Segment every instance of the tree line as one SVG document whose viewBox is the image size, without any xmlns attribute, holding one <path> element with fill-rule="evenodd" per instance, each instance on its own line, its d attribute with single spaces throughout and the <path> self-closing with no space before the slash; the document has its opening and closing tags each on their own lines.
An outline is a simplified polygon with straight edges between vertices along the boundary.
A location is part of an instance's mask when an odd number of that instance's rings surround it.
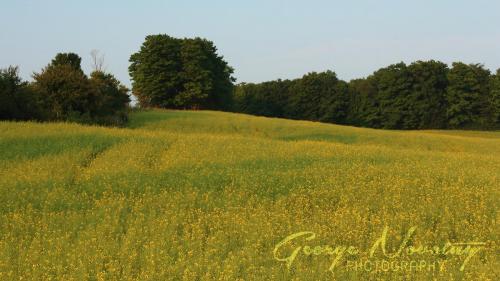
<svg viewBox="0 0 500 281">
<path fill-rule="evenodd" d="M 352 80 L 348 82 L 339 79 L 333 71 L 311 72 L 298 79 L 269 81 L 261 83 L 242 83 L 235 85 L 234 71 L 219 53 L 213 42 L 202 38 L 175 38 L 164 34 L 148 35 L 139 50 L 130 57 L 129 73 L 132 81 L 132 92 L 141 108 L 202 109 L 223 110 L 264 116 L 317 121 L 366 127 L 392 129 L 500 129 L 500 69 L 495 75 L 481 65 L 457 62 L 450 65 L 437 61 L 418 61 L 408 65 L 402 62 L 382 68 L 365 78 Z M 122 125 L 126 122 L 129 101 L 128 90 L 113 75 L 102 70 L 102 60 L 93 55 L 94 71 L 88 76 L 81 70 L 81 58 L 73 53 L 59 53 L 41 72 L 33 74 L 33 82 L 21 81 L 16 66 L 0 70 L 0 119 L 20 120 L 71 121 L 108 125 Z"/>
<path fill-rule="evenodd" d="M 34 73 L 32 82 L 22 81 L 18 73 L 18 68 L 13 66 L 0 70 L 0 119 L 9 120 L 67 121 L 89 124 L 112 125 L 120 126 L 127 122 L 127 111 L 129 100 L 128 89 L 119 82 L 112 74 L 104 72 L 98 65 L 89 76 L 85 75 L 81 67 L 81 57 L 74 53 L 59 53 L 49 64 L 38 73 Z"/>
<path fill-rule="evenodd" d="M 200 38 L 180 39 L 161 34 L 148 36 L 138 52 L 131 56 L 129 70 L 133 86 L 132 91 L 142 107 L 151 107 L 185 109 L 216 109 L 264 116 L 317 121 L 376 128 L 395 129 L 495 129 L 500 127 L 500 74 L 493 75 L 480 64 L 453 63 L 451 67 L 439 61 L 418 61 L 409 65 L 398 63 L 378 70 L 368 77 L 347 82 L 339 79 L 333 71 L 307 73 L 301 79 L 271 81 L 260 83 L 242 83 L 234 85 L 233 70 L 218 52 L 213 42 Z"/>
<path fill-rule="evenodd" d="M 102 70 L 103 61 L 93 53 L 94 70 L 88 77 L 82 70 L 80 57 L 73 53 L 59 53 L 41 72 L 33 74 L 33 82 L 22 81 L 19 76 L 17 67 L 10 67 L 0 70 L 0 119 L 9 120 L 69 121 L 90 124 L 113 125 L 124 125 L 127 121 L 127 115 L 130 99 L 128 95 L 129 90 L 118 81 L 113 75 Z M 230 110 L 235 80 L 232 76 L 233 70 L 219 54 L 213 42 L 202 38 L 176 38 L 163 34 L 147 36 L 139 51 L 131 55 L 129 73 L 132 79 L 133 93 L 140 107 L 145 108 L 205 109 Z"/>
<path fill-rule="evenodd" d="M 494 75 L 480 64 L 466 64 L 459 62 L 453 63 L 451 67 L 439 61 L 418 61 L 407 65 L 401 62 L 378 70 L 368 77 L 347 82 L 338 79 L 334 72 L 328 71 L 319 73 L 311 72 L 299 79 L 289 80 L 278 80 L 260 83 L 240 83 L 235 89 L 233 99 L 233 111 L 257 115 L 327 122 L 374 128 L 397 129 L 500 129 L 500 69 Z"/>
</svg>

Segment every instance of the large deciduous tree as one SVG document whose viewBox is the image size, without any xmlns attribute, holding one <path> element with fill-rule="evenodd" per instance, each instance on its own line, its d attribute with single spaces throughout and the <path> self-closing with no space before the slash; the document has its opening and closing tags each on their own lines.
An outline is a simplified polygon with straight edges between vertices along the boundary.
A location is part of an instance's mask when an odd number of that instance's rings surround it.
<svg viewBox="0 0 500 281">
<path fill-rule="evenodd" d="M 447 102 L 447 114 L 448 124 L 450 128 L 478 128 L 484 125 L 486 121 L 488 112 L 488 101 L 490 82 L 490 71 L 486 69 L 480 64 L 472 64 L 468 65 L 463 63 L 453 63 L 453 67 L 448 74 L 448 85 L 446 98 Z"/>
<path fill-rule="evenodd" d="M 167 108 L 175 106 L 174 99 L 179 94 L 182 89 L 182 81 L 179 74 L 182 70 L 182 66 L 180 58 L 181 40 L 165 35 L 151 35 L 146 37 L 145 41 L 138 52 L 131 55 L 130 60 L 129 72 L 132 79 L 133 94 L 137 97 L 139 104 L 144 107 L 148 107 L 153 106 Z"/>
<path fill-rule="evenodd" d="M 138 52 L 133 54 L 130 58 L 129 72 L 132 79 L 133 93 L 137 98 L 141 106 L 146 107 L 177 108 L 203 108 L 226 109 L 229 105 L 232 94 L 234 80 L 231 75 L 233 71 L 218 53 L 214 43 L 203 38 L 185 39 L 180 39 L 161 34 L 148 36 Z"/>
</svg>

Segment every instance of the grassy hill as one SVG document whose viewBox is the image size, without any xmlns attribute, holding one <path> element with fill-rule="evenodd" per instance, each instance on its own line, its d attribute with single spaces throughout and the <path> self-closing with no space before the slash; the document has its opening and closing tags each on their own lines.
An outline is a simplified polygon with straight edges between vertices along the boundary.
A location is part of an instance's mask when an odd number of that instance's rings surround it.
<svg viewBox="0 0 500 281">
<path fill-rule="evenodd" d="M 133 113 L 129 128 L 108 128 L 59 123 L 48 124 L 0 122 L 0 280 L 215 280 L 433 280 L 495 280 L 500 276 L 498 210 L 500 203 L 500 132 L 427 131 L 387 131 L 206 111 L 156 111 Z M 388 259 L 379 247 L 370 261 L 405 261 L 446 262 L 444 269 L 430 267 L 380 270 L 352 267 L 352 262 L 369 259 L 368 252 L 387 225 L 387 251 L 398 248 L 411 227 L 417 227 L 408 245 L 444 246 L 447 242 L 485 242 L 484 247 L 466 262 L 467 252 L 460 254 L 422 252 Z M 360 251 L 354 256 L 344 252 L 332 273 L 329 268 L 339 254 L 329 251 L 340 245 L 357 247 Z M 277 244 L 289 235 L 304 231 L 315 232 L 297 238 L 276 249 Z M 290 268 L 281 260 L 289 256 Z M 298 254 L 290 261 L 296 248 Z"/>
</svg>

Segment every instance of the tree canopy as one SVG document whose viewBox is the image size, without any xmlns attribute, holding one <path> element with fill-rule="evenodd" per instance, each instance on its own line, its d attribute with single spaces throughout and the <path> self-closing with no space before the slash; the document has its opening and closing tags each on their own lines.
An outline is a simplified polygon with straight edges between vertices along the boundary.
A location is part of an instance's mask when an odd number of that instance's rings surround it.
<svg viewBox="0 0 500 281">
<path fill-rule="evenodd" d="M 242 83 L 234 85 L 233 70 L 219 53 L 213 42 L 202 38 L 176 38 L 163 34 L 147 36 L 139 51 L 131 55 L 129 70 L 133 87 L 132 91 L 141 107 L 152 107 L 182 109 L 207 109 L 224 110 L 273 117 L 318 121 L 367 127 L 391 129 L 500 129 L 500 68 L 494 75 L 481 64 L 452 63 L 451 67 L 444 63 L 434 60 L 414 62 L 408 65 L 402 62 L 378 69 L 369 76 L 347 82 L 339 79 L 334 71 L 310 72 L 297 79 L 268 81 L 260 83 Z M 66 120 L 89 123 L 122 125 L 127 121 L 128 91 L 112 74 L 103 71 L 104 56 L 99 57 L 97 51 L 92 51 L 94 70 L 88 77 L 81 68 L 81 57 L 74 53 L 59 53 L 41 72 L 33 74 L 34 81 L 30 83 L 21 80 L 16 66 L 0 70 L 0 119 L 27 120 Z"/>
<path fill-rule="evenodd" d="M 466 65 L 465 63 L 453 63 L 453 67 L 448 74 L 449 85 L 447 89 L 447 108 L 446 112 L 448 120 L 448 124 L 450 128 L 472 127 L 477 127 L 484 126 L 488 117 L 484 115 L 487 113 L 488 100 L 490 81 L 490 72 L 481 65 L 477 64 Z"/>
<path fill-rule="evenodd" d="M 402 62 L 382 68 L 365 78 L 352 80 L 348 83 L 338 79 L 333 71 L 306 74 L 301 79 L 281 80 L 260 83 L 240 84 L 236 86 L 233 111 L 260 115 L 329 122 L 376 128 L 397 129 L 441 129 L 450 128 L 489 129 L 500 128 L 500 74 L 493 75 L 480 64 L 454 63 L 451 69 L 442 62 L 432 60 L 428 61 L 418 61 L 407 65 Z"/>
<path fill-rule="evenodd" d="M 221 56 L 217 54 L 217 49 L 212 42 L 202 38 L 184 39 L 174 38 L 164 34 L 147 36 L 139 51 L 131 55 L 129 72 L 132 79 L 133 93 L 142 107 L 187 108 L 196 109 L 200 108 L 221 109 L 228 108 L 232 94 L 234 80 L 232 76 L 233 70 Z"/>
<path fill-rule="evenodd" d="M 41 101 L 42 107 L 46 109 L 47 118 L 50 120 L 60 120 L 83 117 L 84 115 L 89 116 L 91 108 L 93 107 L 96 99 L 95 94 L 91 89 L 88 79 L 79 66 L 80 58 L 76 60 L 57 60 L 61 58 L 73 57 L 74 54 L 66 55 L 58 54 L 51 64 L 50 64 L 39 73 L 34 73 L 34 89 L 37 94 L 42 96 Z"/>
<path fill-rule="evenodd" d="M 4 70 L 0 70 L 0 119 L 55 121 L 69 121 L 107 125 L 123 125 L 127 120 L 127 109 L 129 101 L 128 89 L 124 86 L 111 74 L 100 71 L 94 71 L 88 78 L 80 67 L 81 59 L 76 53 L 59 53 L 42 71 L 33 75 L 33 83 L 23 82 L 19 76 L 17 67 L 10 67 Z"/>
<path fill-rule="evenodd" d="M 18 73 L 18 67 L 11 66 L 5 69 L 0 69 L 0 120 L 4 119 L 13 120 L 26 120 L 39 117 L 40 112 L 35 97 L 29 88 L 29 84 L 27 82 L 23 82 Z"/>
</svg>

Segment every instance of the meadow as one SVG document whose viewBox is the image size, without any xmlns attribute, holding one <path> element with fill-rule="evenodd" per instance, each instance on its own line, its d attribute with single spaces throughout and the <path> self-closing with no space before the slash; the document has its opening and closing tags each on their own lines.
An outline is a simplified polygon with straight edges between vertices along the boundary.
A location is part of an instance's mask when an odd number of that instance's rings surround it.
<svg viewBox="0 0 500 281">
<path fill-rule="evenodd" d="M 500 132 L 456 131 L 389 131 L 207 111 L 170 111 L 154 110 L 133 113 L 128 128 L 110 128 L 63 123 L 0 122 L 0 280 L 500 280 L 500 235 L 498 208 L 500 204 Z M 389 257 L 383 255 L 382 246 L 370 257 L 368 252 L 382 236 L 387 226 L 386 247 L 388 252 L 396 252 L 413 226 L 415 230 L 407 242 L 416 252 Z M 452 252 L 436 249 L 449 247 L 449 243 L 482 242 L 480 250 L 466 261 L 472 247 Z M 397 263 L 400 267 L 375 267 L 375 261 Z M 304 234 L 278 247 L 285 238 L 300 231 Z M 352 246 L 360 251 L 351 255 L 337 246 Z M 360 266 L 359 260 L 370 260 L 372 267 Z M 401 267 L 413 261 L 424 267 Z M 428 245 L 427 251 L 417 251 L 418 245 Z M 435 266 L 435 262 L 443 263 L 445 267 Z M 330 270 L 336 258 L 339 262 Z"/>
</svg>

